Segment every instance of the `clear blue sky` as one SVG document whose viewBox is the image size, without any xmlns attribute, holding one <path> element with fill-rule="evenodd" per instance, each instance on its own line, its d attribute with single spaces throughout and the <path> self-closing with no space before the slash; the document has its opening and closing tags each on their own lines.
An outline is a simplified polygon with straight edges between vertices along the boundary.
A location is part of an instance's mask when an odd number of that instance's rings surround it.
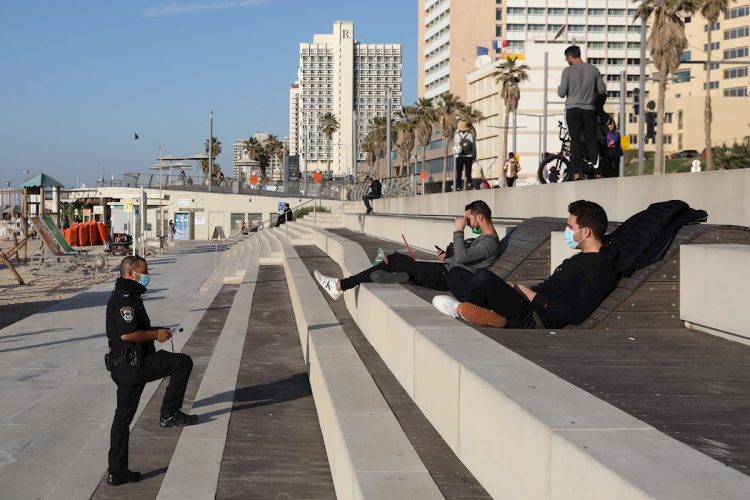
<svg viewBox="0 0 750 500">
<path fill-rule="evenodd" d="M 0 91 L 2 98 L 0 129 L 0 183 L 11 181 L 15 187 L 25 180 L 24 169 L 34 174 L 45 172 L 71 187 L 79 174 L 81 182 L 92 185 L 105 168 L 105 176 L 119 178 L 123 172 L 145 172 L 158 156 L 158 145 L 163 144 L 164 154 L 189 155 L 201 152 L 208 133 L 208 111 L 214 110 L 214 134 L 226 147 L 217 160 L 225 171 L 231 169 L 231 143 L 261 130 L 282 136 L 288 136 L 288 89 L 296 78 L 299 42 L 311 41 L 314 33 L 330 33 L 335 20 L 354 20 L 356 40 L 367 43 L 402 43 L 404 55 L 405 103 L 416 100 L 417 6 L 413 0 L 173 0 L 157 1 L 121 0 L 0 0 Z M 136 131 L 141 139 L 132 140 Z"/>
</svg>

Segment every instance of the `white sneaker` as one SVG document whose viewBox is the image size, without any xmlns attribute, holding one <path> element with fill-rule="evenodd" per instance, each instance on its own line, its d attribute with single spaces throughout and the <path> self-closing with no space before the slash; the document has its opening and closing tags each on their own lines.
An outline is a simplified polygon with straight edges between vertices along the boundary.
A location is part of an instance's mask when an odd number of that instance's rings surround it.
<svg viewBox="0 0 750 500">
<path fill-rule="evenodd" d="M 328 277 L 316 270 L 314 272 L 314 276 L 317 281 L 322 288 L 330 295 L 333 300 L 338 300 L 343 294 L 343 292 L 337 290 L 337 284 L 339 280 L 335 278 Z"/>
<path fill-rule="evenodd" d="M 458 300 L 451 296 L 445 295 L 439 295 L 434 297 L 432 303 L 435 308 L 442 313 L 446 315 L 450 316 L 454 318 L 460 318 L 458 311 L 458 306 L 461 304 Z"/>
</svg>

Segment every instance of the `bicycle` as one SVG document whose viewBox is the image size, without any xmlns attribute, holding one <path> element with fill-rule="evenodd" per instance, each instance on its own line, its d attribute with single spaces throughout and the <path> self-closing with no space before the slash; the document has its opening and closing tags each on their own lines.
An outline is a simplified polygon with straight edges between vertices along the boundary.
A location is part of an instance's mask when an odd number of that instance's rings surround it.
<svg viewBox="0 0 750 500">
<path fill-rule="evenodd" d="M 559 132 L 558 136 L 561 143 L 561 149 L 559 153 L 555 154 L 547 154 L 539 166 L 538 171 L 538 179 L 541 184 L 566 182 L 572 180 L 572 170 L 570 167 L 570 137 L 568 129 L 564 126 L 562 122 L 558 121 Z M 582 179 L 593 178 L 597 176 L 597 168 L 589 161 L 582 158 Z"/>
</svg>

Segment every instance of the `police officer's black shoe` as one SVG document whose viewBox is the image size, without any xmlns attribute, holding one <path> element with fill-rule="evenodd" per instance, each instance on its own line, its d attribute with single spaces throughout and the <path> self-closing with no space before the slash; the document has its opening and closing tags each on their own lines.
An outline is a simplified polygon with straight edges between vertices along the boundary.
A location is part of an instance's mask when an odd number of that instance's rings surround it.
<svg viewBox="0 0 750 500">
<path fill-rule="evenodd" d="M 196 424 L 198 421 L 198 416 L 185 414 L 185 413 L 178 409 L 161 417 L 160 420 L 159 425 L 164 428 L 188 426 Z"/>
<path fill-rule="evenodd" d="M 124 471 L 116 473 L 108 473 L 107 478 L 107 484 L 113 486 L 117 486 L 128 483 L 132 483 L 141 481 L 143 475 L 139 472 L 136 472 L 125 469 Z"/>
</svg>

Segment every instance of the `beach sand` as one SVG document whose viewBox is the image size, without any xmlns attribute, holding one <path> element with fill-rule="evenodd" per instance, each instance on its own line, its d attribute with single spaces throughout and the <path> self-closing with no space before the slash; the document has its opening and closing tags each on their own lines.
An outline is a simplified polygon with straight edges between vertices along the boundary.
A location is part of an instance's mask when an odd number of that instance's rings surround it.
<svg viewBox="0 0 750 500">
<path fill-rule="evenodd" d="M 9 269 L 0 263 L 0 329 L 46 308 L 57 302 L 67 299 L 104 280 L 113 282 L 118 274 L 117 267 L 122 257 L 110 256 L 106 258 L 106 272 L 95 270 L 93 263 L 94 257 L 90 258 L 87 264 L 68 271 L 62 270 L 52 271 L 46 270 L 42 273 L 32 274 L 29 264 L 17 264 L 14 258 L 12 262 L 26 284 L 21 286 Z M 29 256 L 40 251 L 41 245 L 39 239 L 30 243 Z M 89 255 L 102 254 L 102 246 L 89 248 Z M 0 249 L 7 250 L 14 244 L 10 241 L 0 241 Z"/>
</svg>

